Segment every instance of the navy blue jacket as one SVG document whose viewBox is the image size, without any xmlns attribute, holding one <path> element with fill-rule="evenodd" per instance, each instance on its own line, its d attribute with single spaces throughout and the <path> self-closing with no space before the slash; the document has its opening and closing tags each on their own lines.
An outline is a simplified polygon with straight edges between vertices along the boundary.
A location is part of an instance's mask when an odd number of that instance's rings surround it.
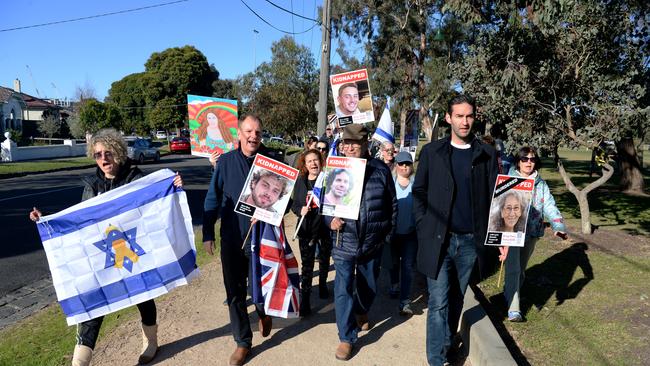
<svg viewBox="0 0 650 366">
<path fill-rule="evenodd" d="M 414 211 L 418 241 L 417 267 L 419 271 L 431 278 L 436 279 L 439 271 L 441 259 L 445 256 L 440 253 L 445 246 L 445 241 L 449 231 L 450 213 L 455 187 L 450 160 L 452 148 L 449 137 L 429 143 L 423 147 L 420 154 L 418 167 L 413 185 Z M 471 188 L 471 201 L 474 238 L 478 256 L 479 269 L 484 273 L 485 267 L 485 248 L 484 243 L 489 215 L 489 209 L 494 186 L 498 172 L 497 158 L 495 149 L 475 138 L 471 143 L 472 157 Z"/>
<path fill-rule="evenodd" d="M 373 158 L 367 158 L 359 216 L 358 220 L 343 219 L 345 224 L 339 235 L 338 247 L 336 243 L 337 231 L 330 230 L 333 246 L 332 255 L 333 259 L 348 260 L 355 258 L 361 262 L 371 258 L 380 251 L 384 242 L 390 242 L 395 227 L 397 215 L 397 202 L 394 183 L 390 170 L 383 162 Z M 326 226 L 330 228 L 333 217 L 324 216 Z"/>
<path fill-rule="evenodd" d="M 245 237 L 250 227 L 250 218 L 234 212 L 234 208 L 245 185 L 246 179 L 252 166 L 255 156 L 246 157 L 239 148 L 221 155 L 212 177 L 204 203 L 203 226 L 203 241 L 215 240 L 215 233 L 214 229 L 217 219 L 221 218 L 220 234 L 221 238 L 221 245 L 242 245 Z M 267 149 L 261 146 L 257 153 L 267 156 Z"/>
</svg>

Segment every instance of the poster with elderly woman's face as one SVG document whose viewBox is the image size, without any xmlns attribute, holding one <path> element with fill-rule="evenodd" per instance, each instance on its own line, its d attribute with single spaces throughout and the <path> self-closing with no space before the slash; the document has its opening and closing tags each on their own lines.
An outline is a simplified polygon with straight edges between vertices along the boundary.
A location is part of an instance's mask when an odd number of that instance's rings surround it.
<svg viewBox="0 0 650 366">
<path fill-rule="evenodd" d="M 524 247 L 527 221 L 534 185 L 534 179 L 527 179 L 522 177 L 503 175 L 498 175 L 491 204 L 487 235 L 485 245 L 508 246 Z"/>
<path fill-rule="evenodd" d="M 188 95 L 188 113 L 190 134 L 191 154 L 196 156 L 209 157 L 214 152 L 225 153 L 238 147 L 237 130 L 238 117 L 237 104 L 237 100 L 233 100 L 193 95 Z"/>
</svg>

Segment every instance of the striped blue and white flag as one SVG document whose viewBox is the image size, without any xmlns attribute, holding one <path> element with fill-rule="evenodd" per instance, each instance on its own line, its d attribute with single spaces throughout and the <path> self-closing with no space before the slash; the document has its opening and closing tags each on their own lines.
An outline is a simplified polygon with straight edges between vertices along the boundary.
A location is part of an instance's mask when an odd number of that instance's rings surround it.
<svg viewBox="0 0 650 366">
<path fill-rule="evenodd" d="M 146 176 L 131 183 L 75 205 L 58 213 L 42 217 L 37 226 L 47 257 L 57 297 L 65 315 L 69 326 L 110 313 L 159 296 L 178 286 L 185 285 L 199 273 L 196 263 L 196 253 L 191 217 L 185 192 L 172 184 L 175 175 L 171 170 L 165 169 Z"/>
<path fill-rule="evenodd" d="M 380 142 L 380 143 L 387 142 L 395 143 L 394 132 L 394 126 L 392 120 L 390 116 L 390 112 L 389 108 L 390 98 L 388 98 L 383 112 L 379 121 L 378 125 L 372 138 Z"/>
</svg>

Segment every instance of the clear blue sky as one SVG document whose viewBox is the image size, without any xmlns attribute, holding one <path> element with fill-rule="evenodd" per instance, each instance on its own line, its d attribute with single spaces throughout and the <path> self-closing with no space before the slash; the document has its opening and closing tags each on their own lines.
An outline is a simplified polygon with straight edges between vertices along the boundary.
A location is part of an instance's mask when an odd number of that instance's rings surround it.
<svg viewBox="0 0 650 366">
<path fill-rule="evenodd" d="M 36 96 L 37 87 L 41 97 L 73 97 L 76 86 L 92 85 L 101 100 L 106 96 L 111 84 L 129 74 L 144 71 L 144 64 L 151 54 L 172 47 L 192 45 L 199 49 L 220 72 L 222 78 L 231 78 L 252 71 L 254 67 L 254 52 L 258 63 L 270 60 L 270 45 L 285 35 L 263 23 L 238 0 L 190 0 L 170 5 L 79 21 L 20 30 L 0 32 L 0 44 L 3 50 L 0 54 L 0 85 L 12 88 L 14 78 L 20 79 L 23 92 Z M 23 0 L 3 2 L 0 30 L 91 16 L 166 3 L 175 0 L 120 0 L 102 1 L 60 0 Z M 283 30 L 299 32 L 312 27 L 313 22 L 292 16 L 262 0 L 243 0 L 253 9 L 272 24 Z M 322 5 L 322 0 L 271 0 L 286 9 L 293 7 L 294 12 L 310 18 L 316 18 L 316 7 Z M 321 28 L 317 26 L 311 31 L 295 36 L 296 41 L 311 49 L 318 65 L 320 63 Z M 253 28 L 259 31 L 255 43 Z M 337 62 L 338 57 L 333 53 L 332 62 Z M 332 44 L 335 50 L 337 41 L 333 39 Z M 32 77 L 26 65 L 31 69 Z"/>
</svg>

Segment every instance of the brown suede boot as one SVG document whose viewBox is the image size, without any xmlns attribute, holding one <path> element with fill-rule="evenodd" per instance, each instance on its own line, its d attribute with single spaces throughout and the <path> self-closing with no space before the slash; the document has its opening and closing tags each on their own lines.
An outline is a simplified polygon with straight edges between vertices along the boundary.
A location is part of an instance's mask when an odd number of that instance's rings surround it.
<svg viewBox="0 0 650 366">
<path fill-rule="evenodd" d="M 143 364 L 149 363 L 155 356 L 158 350 L 157 333 L 157 329 L 158 325 L 148 326 L 142 324 L 142 335 L 143 345 L 141 355 L 139 356 L 138 363 Z"/>
<path fill-rule="evenodd" d="M 345 342 L 340 342 L 339 346 L 337 347 L 335 355 L 336 359 L 344 361 L 346 361 L 350 359 L 352 354 L 352 344 Z"/>
<path fill-rule="evenodd" d="M 243 347 L 238 346 L 235 350 L 230 357 L 229 361 L 229 365 L 232 366 L 239 366 L 243 365 L 250 350 L 249 348 Z"/>
<path fill-rule="evenodd" d="M 72 361 L 72 366 L 88 366 L 92 358 L 93 351 L 90 347 L 83 345 L 76 345 L 74 351 Z"/>
</svg>

